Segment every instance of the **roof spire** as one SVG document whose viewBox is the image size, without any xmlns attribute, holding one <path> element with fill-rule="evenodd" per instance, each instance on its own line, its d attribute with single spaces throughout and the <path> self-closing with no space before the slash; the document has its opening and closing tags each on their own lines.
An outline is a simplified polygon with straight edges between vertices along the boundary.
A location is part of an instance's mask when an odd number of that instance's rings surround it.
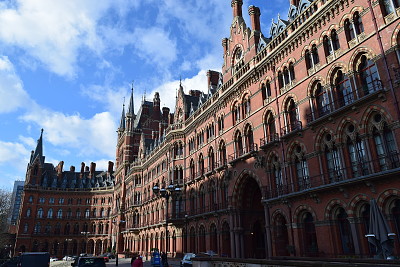
<svg viewBox="0 0 400 267">
<path fill-rule="evenodd" d="M 123 104 L 122 115 L 121 114 L 120 127 L 119 126 L 120 130 L 125 130 L 125 104 Z"/>
<path fill-rule="evenodd" d="M 133 116 L 134 112 L 134 107 L 133 92 L 133 83 L 132 81 L 131 94 L 130 101 L 128 109 L 127 114 L 132 114 Z"/>
<path fill-rule="evenodd" d="M 40 136 L 37 142 L 37 145 L 33 155 L 31 158 L 31 162 L 29 163 L 33 163 L 38 156 L 39 158 L 39 160 L 42 166 L 43 166 L 44 162 L 43 151 L 43 129 L 42 127 Z"/>
</svg>

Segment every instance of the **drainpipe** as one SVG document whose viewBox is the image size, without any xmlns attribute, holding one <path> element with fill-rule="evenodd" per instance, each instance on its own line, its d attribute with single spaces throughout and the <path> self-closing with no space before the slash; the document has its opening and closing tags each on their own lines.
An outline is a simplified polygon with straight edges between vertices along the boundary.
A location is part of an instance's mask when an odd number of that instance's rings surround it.
<svg viewBox="0 0 400 267">
<path fill-rule="evenodd" d="M 397 114 L 397 119 L 400 120 L 400 113 L 399 104 L 393 87 L 392 80 L 387 61 L 385 53 L 380 34 L 376 19 L 376 18 L 371 2 L 371 0 L 368 0 L 368 4 L 371 11 L 373 24 L 376 32 L 376 36 L 379 44 L 381 55 L 382 55 L 385 66 L 386 73 L 389 79 L 389 85 L 392 96 L 393 97 L 396 110 Z"/>
</svg>

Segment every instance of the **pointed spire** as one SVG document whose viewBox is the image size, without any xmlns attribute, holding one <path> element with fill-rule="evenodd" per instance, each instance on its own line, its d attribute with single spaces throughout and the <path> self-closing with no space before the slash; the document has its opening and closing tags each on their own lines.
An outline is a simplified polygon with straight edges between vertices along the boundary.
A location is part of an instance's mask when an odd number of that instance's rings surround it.
<svg viewBox="0 0 400 267">
<path fill-rule="evenodd" d="M 125 104 L 123 104 L 122 115 L 121 114 L 120 127 L 119 126 L 120 130 L 125 130 Z"/>
<path fill-rule="evenodd" d="M 31 162 L 29 163 L 33 163 L 38 156 L 39 158 L 40 163 L 43 167 L 44 160 L 43 153 L 43 129 L 41 129 L 41 131 L 40 138 L 38 139 L 36 148 L 31 158 Z"/>
<path fill-rule="evenodd" d="M 134 107 L 133 92 L 133 85 L 132 83 L 131 94 L 130 101 L 128 109 L 127 114 L 131 114 L 134 115 Z"/>
</svg>

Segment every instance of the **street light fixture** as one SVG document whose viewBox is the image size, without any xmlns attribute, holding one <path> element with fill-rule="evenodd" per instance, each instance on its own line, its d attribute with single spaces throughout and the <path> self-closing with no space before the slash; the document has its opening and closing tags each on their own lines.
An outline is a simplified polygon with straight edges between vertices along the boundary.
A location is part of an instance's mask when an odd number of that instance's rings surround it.
<svg viewBox="0 0 400 267">
<path fill-rule="evenodd" d="M 168 238 L 168 213 L 169 199 L 170 197 L 181 193 L 181 188 L 177 185 L 175 185 L 171 182 L 167 187 L 166 189 L 163 185 L 161 189 L 158 184 L 155 184 L 152 189 L 153 189 L 153 193 L 158 196 L 160 196 L 166 199 L 166 203 L 165 226 L 165 238 L 166 258 L 166 266 L 168 266 L 168 249 L 169 251 L 168 245 L 169 247 Z"/>
</svg>

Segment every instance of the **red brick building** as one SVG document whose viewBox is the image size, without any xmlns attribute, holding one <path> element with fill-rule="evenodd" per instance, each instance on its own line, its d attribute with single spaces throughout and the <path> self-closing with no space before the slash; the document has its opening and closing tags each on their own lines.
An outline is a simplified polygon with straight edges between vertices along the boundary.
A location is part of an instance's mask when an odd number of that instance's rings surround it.
<svg viewBox="0 0 400 267">
<path fill-rule="evenodd" d="M 40 140 L 28 167 L 24 199 L 15 250 L 48 250 L 57 255 L 85 251 L 99 254 L 115 244 L 118 252 L 129 251 L 147 254 L 154 248 L 168 250 L 171 257 L 186 252 L 203 252 L 211 250 L 221 255 L 237 258 L 264 258 L 272 256 L 303 256 L 336 257 L 354 255 L 369 256 L 375 253 L 365 237 L 369 226 L 369 200 L 376 199 L 394 233 L 400 233 L 400 162 L 398 150 L 400 110 L 398 101 L 400 80 L 399 59 L 400 3 L 396 0 L 310 0 L 290 1 L 289 20 L 280 19 L 273 23 L 267 39 L 260 27 L 260 8 L 249 6 L 251 27 L 247 26 L 242 16 L 242 0 L 232 0 L 233 19 L 229 38 L 222 39 L 224 61 L 221 72 L 208 71 L 208 94 L 193 90 L 186 95 L 180 85 L 173 115 L 167 108 L 160 109 L 160 96 L 156 94 L 152 102 L 143 100 L 138 113 L 134 114 L 132 95 L 127 114 L 123 110 L 118 136 L 115 171 L 110 163 L 109 172 L 97 173 L 94 169 L 64 172 L 61 163 L 55 168 L 44 162 Z M 60 219 L 39 218 L 39 209 L 44 215 L 53 206 L 63 210 Z M 174 192 L 166 198 L 154 193 L 153 188 Z M 49 198 L 71 200 L 68 204 L 46 202 Z M 52 231 L 68 226 L 72 229 L 77 225 L 79 231 Z M 400 253 L 398 234 L 395 238 L 395 255 Z M 70 186 L 74 179 L 90 186 Z M 90 211 L 88 217 L 78 214 L 77 209 Z M 48 223 L 52 227 L 49 235 L 44 230 Z M 41 222 L 41 230 L 29 228 Z"/>
</svg>

